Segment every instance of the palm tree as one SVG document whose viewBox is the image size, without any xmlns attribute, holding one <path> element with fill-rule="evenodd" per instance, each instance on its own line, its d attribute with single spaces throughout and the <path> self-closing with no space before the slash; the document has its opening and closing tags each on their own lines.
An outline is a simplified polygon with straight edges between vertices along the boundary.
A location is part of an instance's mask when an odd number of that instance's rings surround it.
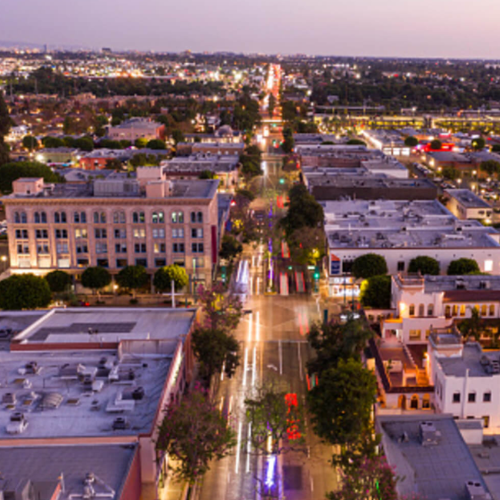
<svg viewBox="0 0 500 500">
<path fill-rule="evenodd" d="M 476 306 L 471 309 L 471 317 L 464 320 L 457 326 L 466 342 L 471 336 L 474 340 L 479 341 L 482 333 L 484 330 L 484 325 L 483 320 L 480 315 L 479 309 Z"/>
</svg>

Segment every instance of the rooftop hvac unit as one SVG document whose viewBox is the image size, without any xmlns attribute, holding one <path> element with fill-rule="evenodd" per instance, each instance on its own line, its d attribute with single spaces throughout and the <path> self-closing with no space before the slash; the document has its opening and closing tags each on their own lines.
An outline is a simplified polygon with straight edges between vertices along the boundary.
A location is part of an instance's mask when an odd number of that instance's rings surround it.
<svg viewBox="0 0 500 500">
<path fill-rule="evenodd" d="M 475 480 L 468 480 L 465 484 L 466 495 L 468 500 L 491 500 L 491 494 L 487 493 L 483 485 L 479 481 Z"/>
</svg>

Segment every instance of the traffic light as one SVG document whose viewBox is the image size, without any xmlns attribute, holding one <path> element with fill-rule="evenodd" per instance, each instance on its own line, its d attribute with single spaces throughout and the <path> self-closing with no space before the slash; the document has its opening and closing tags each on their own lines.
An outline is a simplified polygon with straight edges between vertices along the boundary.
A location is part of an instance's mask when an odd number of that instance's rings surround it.
<svg viewBox="0 0 500 500">
<path fill-rule="evenodd" d="M 226 266 L 222 266 L 221 269 L 221 278 L 224 283 L 226 280 Z"/>
<path fill-rule="evenodd" d="M 283 185 L 285 183 L 285 179 L 284 178 L 280 178 L 279 181 L 279 183 Z"/>
<path fill-rule="evenodd" d="M 320 278 L 320 273 L 318 267 L 316 266 L 313 276 L 315 280 L 319 280 Z"/>
</svg>

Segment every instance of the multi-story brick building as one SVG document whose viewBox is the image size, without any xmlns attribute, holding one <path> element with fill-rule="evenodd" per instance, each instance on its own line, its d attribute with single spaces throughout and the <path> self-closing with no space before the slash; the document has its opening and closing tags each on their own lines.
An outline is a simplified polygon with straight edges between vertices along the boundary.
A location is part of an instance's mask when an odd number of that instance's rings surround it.
<svg viewBox="0 0 500 500">
<path fill-rule="evenodd" d="M 210 283 L 213 266 L 217 262 L 219 236 L 218 219 L 217 180 L 167 181 L 159 174 L 160 170 L 144 169 L 136 179 L 100 179 L 84 185 L 58 184 L 46 185 L 42 178 L 21 178 L 13 183 L 13 193 L 3 198 L 8 226 L 10 262 L 12 273 L 32 272 L 40 275 L 55 269 L 63 269 L 78 275 L 88 266 L 102 266 L 115 273 L 127 265 L 142 265 L 153 273 L 157 268 L 170 264 L 185 266 L 192 283 Z"/>
</svg>

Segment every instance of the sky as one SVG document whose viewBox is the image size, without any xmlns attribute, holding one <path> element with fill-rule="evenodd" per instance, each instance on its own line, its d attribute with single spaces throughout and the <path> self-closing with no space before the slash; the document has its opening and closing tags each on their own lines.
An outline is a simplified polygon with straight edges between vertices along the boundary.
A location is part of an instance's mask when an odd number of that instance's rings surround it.
<svg viewBox="0 0 500 500">
<path fill-rule="evenodd" d="M 26 42 L 52 46 L 73 45 L 93 48 L 110 47 L 115 50 L 194 51 L 223 51 L 252 53 L 368 56 L 478 58 L 500 59 L 500 2 L 496 0 L 366 0 L 156 0 L 0 0 L 0 42 Z"/>
</svg>

